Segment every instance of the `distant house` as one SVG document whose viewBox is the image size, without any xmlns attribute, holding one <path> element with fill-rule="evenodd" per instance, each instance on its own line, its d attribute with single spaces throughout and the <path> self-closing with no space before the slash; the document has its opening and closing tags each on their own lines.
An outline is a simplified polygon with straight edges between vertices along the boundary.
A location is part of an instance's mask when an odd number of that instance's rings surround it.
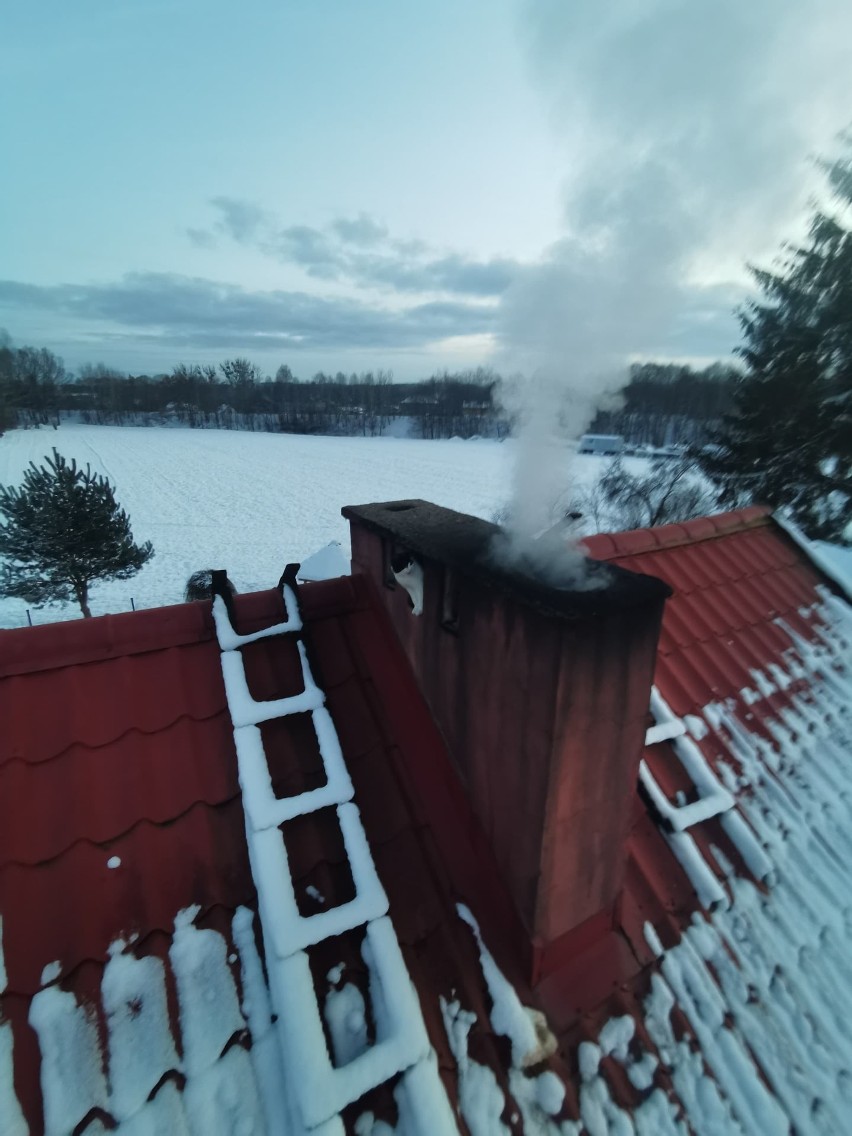
<svg viewBox="0 0 852 1136">
<path fill-rule="evenodd" d="M 432 396 L 424 394 L 417 394 L 409 396 L 402 400 L 400 405 L 410 409 L 420 407 L 424 407 L 431 408 L 439 405 L 440 399 L 436 396 Z"/>
<path fill-rule="evenodd" d="M 614 455 L 622 453 L 624 449 L 624 441 L 622 436 L 616 435 L 586 434 L 581 437 L 578 449 L 580 454 L 591 454 Z"/>
<path fill-rule="evenodd" d="M 852 885 L 852 610 L 843 589 L 821 572 L 764 510 L 750 509 L 657 529 L 588 538 L 579 591 L 561 590 L 497 567 L 489 555 L 496 527 L 418 500 L 345 508 L 352 532 L 352 575 L 298 585 L 292 569 L 273 590 L 83 621 L 0 632 L 0 1132 L 7 1133 L 234 1134 L 608 1134 L 846 1132 L 849 1112 Z M 419 616 L 394 564 L 418 565 Z"/>
</svg>

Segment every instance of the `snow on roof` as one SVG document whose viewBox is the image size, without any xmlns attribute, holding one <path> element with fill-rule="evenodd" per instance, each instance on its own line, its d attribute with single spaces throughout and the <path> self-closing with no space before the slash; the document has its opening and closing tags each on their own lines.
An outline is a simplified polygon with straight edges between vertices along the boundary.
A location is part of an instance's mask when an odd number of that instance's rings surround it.
<svg viewBox="0 0 852 1136">
<path fill-rule="evenodd" d="M 852 617 L 848 604 L 764 512 L 751 510 L 665 529 L 590 539 L 592 553 L 670 584 L 618 925 L 574 946 L 560 969 L 530 991 L 506 949 L 500 885 L 433 723 L 362 580 L 346 578 L 234 599 L 236 632 L 222 603 L 192 605 L 0 634 L 0 1113 L 6 1132 L 279 1132 L 426 1133 L 465 1125 L 470 1133 L 602 1134 L 843 1132 L 850 1095 L 852 797 Z"/>
<path fill-rule="evenodd" d="M 350 565 L 343 552 L 339 541 L 333 541 L 328 544 L 302 561 L 298 571 L 298 579 L 304 581 L 315 581 L 332 579 L 350 574 Z"/>
<path fill-rule="evenodd" d="M 852 609 L 808 564 L 764 510 L 751 510 L 664 529 L 589 539 L 590 548 L 625 567 L 662 576 L 676 592 L 666 609 L 642 777 L 650 808 L 701 902 L 681 939 L 666 919 L 642 929 L 659 962 L 647 995 L 634 1001 L 634 1020 L 642 1038 L 617 1065 L 649 1064 L 669 1099 L 666 1126 L 673 1127 L 681 1108 L 694 1132 L 839 1132 L 849 1109 L 851 1044 L 847 1023 L 852 1004 L 852 965 L 845 947 L 852 924 Z M 589 1130 L 614 1131 L 623 1096 L 613 1065 L 591 1061 L 580 1087 L 580 1111 Z M 636 1131 L 665 1131 L 658 1108 L 644 1120 L 648 1098 L 631 1112 Z"/>
<path fill-rule="evenodd" d="M 225 653 L 237 678 L 236 745 L 209 602 L 0 634 L 0 908 L 7 989 L 0 991 L 0 1117 L 24 1131 L 98 1131 L 115 1123 L 128 1132 L 274 1132 L 304 1128 L 300 1093 L 318 1109 L 343 1108 L 315 1130 L 367 1131 L 404 1123 L 408 1132 L 435 1132 L 436 1101 L 458 1102 L 453 1056 L 441 1019 L 439 997 L 455 989 L 473 1011 L 488 1020 L 476 945 L 456 914 L 435 838 L 400 755 L 428 754 L 418 767 L 431 778 L 448 756 L 388 633 L 377 624 L 365 582 L 346 578 L 298 588 L 300 614 L 276 592 L 233 597 L 237 622 Z M 183 1016 L 176 945 L 197 933 L 216 943 L 217 968 L 205 963 L 196 1000 L 212 1017 L 207 1027 Z M 110 977 L 125 973 L 149 984 L 129 1000 L 132 1028 L 109 1025 L 120 987 Z M 208 1036 L 219 1070 L 189 1074 L 187 1032 Z M 65 1079 L 56 1091 L 48 1058 L 68 1019 L 82 1043 L 65 1051 Z M 459 825 L 465 798 L 443 775 L 442 824 Z M 477 1053 L 507 1085 L 495 1036 L 478 1030 Z M 255 881 L 274 897 L 269 937 L 259 934 Z M 247 828 L 270 858 L 250 868 Z M 164 983 L 170 1042 L 155 1028 Z M 475 848 L 467 822 L 455 830 L 466 848 Z M 370 907 L 351 904 L 357 886 Z M 468 866 L 483 879 L 478 859 Z"/>
</svg>

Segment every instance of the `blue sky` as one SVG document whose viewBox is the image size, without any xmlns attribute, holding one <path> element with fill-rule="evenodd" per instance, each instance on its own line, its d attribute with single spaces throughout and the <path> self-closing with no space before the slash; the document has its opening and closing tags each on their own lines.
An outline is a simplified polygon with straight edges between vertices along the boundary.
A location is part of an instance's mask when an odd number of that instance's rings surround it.
<svg viewBox="0 0 852 1136">
<path fill-rule="evenodd" d="M 782 240 L 800 230 L 815 183 L 810 162 L 852 118 L 852 100 L 845 88 L 852 56 L 852 19 L 841 0 L 753 0 L 746 15 L 730 0 L 616 0 L 603 6 L 588 0 L 433 0 L 428 4 L 332 0 L 226 3 L 221 0 L 52 0 L 7 8 L 1 49 L 0 322 L 18 343 L 47 344 L 74 366 L 97 359 L 139 372 L 246 353 L 270 371 L 286 360 L 297 374 L 385 367 L 408 379 L 445 366 L 553 367 L 596 375 L 640 354 L 709 358 L 728 355 L 737 335 L 731 308 L 745 292 L 745 259 L 770 256 Z"/>
</svg>

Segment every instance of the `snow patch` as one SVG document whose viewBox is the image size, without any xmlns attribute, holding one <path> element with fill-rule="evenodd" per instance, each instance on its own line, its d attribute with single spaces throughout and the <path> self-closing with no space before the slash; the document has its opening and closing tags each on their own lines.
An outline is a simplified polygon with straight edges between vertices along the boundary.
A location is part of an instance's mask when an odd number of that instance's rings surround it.
<svg viewBox="0 0 852 1136">
<path fill-rule="evenodd" d="M 635 1033 L 636 1024 L 634 1019 L 627 1014 L 621 1017 L 610 1019 L 601 1030 L 597 1040 L 603 1054 L 607 1056 L 612 1055 L 623 1063 L 627 1057 L 629 1045 L 633 1038 Z"/>
<path fill-rule="evenodd" d="M 350 574 L 350 564 L 343 552 L 340 541 L 332 541 L 323 548 L 309 556 L 301 562 L 297 576 L 300 581 L 318 581 L 334 579 Z"/>
<path fill-rule="evenodd" d="M 683 720 L 686 726 L 693 738 L 700 741 L 709 734 L 709 728 L 703 719 L 695 715 L 685 714 Z"/>
<path fill-rule="evenodd" d="M 48 964 L 43 968 L 40 979 L 41 986 L 46 986 L 54 982 L 61 975 L 61 963 L 57 960 Z"/>
<path fill-rule="evenodd" d="M 277 1034 L 273 1028 L 270 996 L 254 936 L 254 913 L 245 906 L 236 910 L 232 923 L 232 934 L 240 956 L 243 999 L 241 1009 L 249 1028 L 252 1041 L 250 1055 L 266 1119 L 266 1129 L 270 1136 L 285 1127 L 285 1118 L 290 1119 L 290 1126 L 295 1130 L 286 1088 L 286 1072 Z"/>
<path fill-rule="evenodd" d="M 423 611 L 424 585 L 424 575 L 422 567 L 417 560 L 413 560 L 398 572 L 393 572 L 394 578 L 404 589 L 408 594 L 412 603 L 411 614 L 417 616 L 421 615 Z"/>
<path fill-rule="evenodd" d="M 110 1089 L 110 1110 L 118 1121 L 129 1117 L 142 1108 L 152 1090 L 168 1071 L 180 1068 L 170 1028 L 165 987 L 165 968 L 159 959 L 152 957 L 139 958 L 114 950 L 105 969 L 101 986 L 101 996 L 107 1024 Z"/>
<path fill-rule="evenodd" d="M 332 988 L 326 996 L 323 1008 L 323 1015 L 331 1037 L 335 1065 L 339 1067 L 347 1064 L 366 1051 L 368 1044 L 368 1037 L 365 1001 L 361 992 L 354 983 L 349 982 L 338 988 Z"/>
<path fill-rule="evenodd" d="M 29 1022 L 38 1037 L 41 1054 L 40 1080 L 44 1112 L 45 1136 L 66 1136 L 94 1106 L 108 1110 L 108 1097 L 95 1014 L 78 1004 L 74 995 L 52 984 L 35 994 L 30 1005 Z"/>
<path fill-rule="evenodd" d="M 447 1036 L 457 1067 L 459 1103 L 463 1118 L 472 1136 L 510 1136 L 509 1130 L 500 1120 L 505 1107 L 505 1097 L 492 1070 L 469 1057 L 468 1050 L 469 1033 L 476 1021 L 476 1015 L 463 1009 L 457 1001 L 447 1001 L 441 996 L 440 1004 Z"/>
<path fill-rule="evenodd" d="M 547 1070 L 532 1080 L 535 1086 L 536 1099 L 541 1110 L 553 1117 L 562 1109 L 566 1092 L 564 1084 L 554 1072 Z"/>
<path fill-rule="evenodd" d="M 5 1136 L 28 1136 L 29 1128 L 25 1121 L 14 1086 L 13 1037 L 11 1024 L 0 1021 L 0 1135 Z"/>
<path fill-rule="evenodd" d="M 513 1065 L 519 1068 L 525 1068 L 544 1060 L 556 1050 L 556 1042 L 539 1012 L 522 1005 L 515 990 L 502 973 L 482 940 L 478 924 L 468 908 L 462 904 L 457 904 L 457 910 L 460 917 L 472 930 L 478 946 L 482 971 L 492 1004 L 490 1020 L 495 1032 L 508 1038 L 511 1043 Z"/>
<path fill-rule="evenodd" d="M 232 1036 L 244 1028 L 245 1023 L 240 1011 L 236 988 L 227 961 L 227 946 L 221 935 L 215 931 L 197 928 L 193 924 L 200 909 L 193 907 L 182 911 L 175 917 L 175 930 L 169 952 L 170 963 L 176 980 L 183 1051 L 183 1067 L 188 1076 L 199 1074 L 217 1061 Z"/>
</svg>

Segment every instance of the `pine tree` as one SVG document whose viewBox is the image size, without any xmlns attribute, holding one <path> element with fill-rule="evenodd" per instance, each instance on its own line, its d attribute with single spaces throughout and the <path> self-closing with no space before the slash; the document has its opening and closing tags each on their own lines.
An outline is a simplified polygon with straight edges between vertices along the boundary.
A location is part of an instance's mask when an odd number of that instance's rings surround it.
<svg viewBox="0 0 852 1136">
<path fill-rule="evenodd" d="M 85 617 L 91 616 L 88 599 L 92 581 L 131 578 L 154 555 L 150 541 L 138 546 L 133 540 L 129 518 L 116 501 L 113 488 L 106 478 L 67 461 L 54 447 L 53 454 L 40 468 L 31 462 L 20 488 L 0 487 L 0 555 L 6 559 L 0 570 L 0 594 L 21 598 L 37 607 L 53 602 L 76 599 Z"/>
<path fill-rule="evenodd" d="M 836 216 L 820 211 L 814 215 L 806 246 L 789 248 L 778 272 L 751 269 L 763 298 L 748 303 L 739 315 L 746 343 L 739 350 L 748 370 L 734 389 L 734 408 L 700 458 L 704 470 L 720 488 L 720 501 L 733 504 L 755 501 L 786 509 L 808 537 L 852 543 L 852 232 L 843 222 L 843 212 L 852 205 L 852 157 L 823 167 L 840 208 Z"/>
</svg>

